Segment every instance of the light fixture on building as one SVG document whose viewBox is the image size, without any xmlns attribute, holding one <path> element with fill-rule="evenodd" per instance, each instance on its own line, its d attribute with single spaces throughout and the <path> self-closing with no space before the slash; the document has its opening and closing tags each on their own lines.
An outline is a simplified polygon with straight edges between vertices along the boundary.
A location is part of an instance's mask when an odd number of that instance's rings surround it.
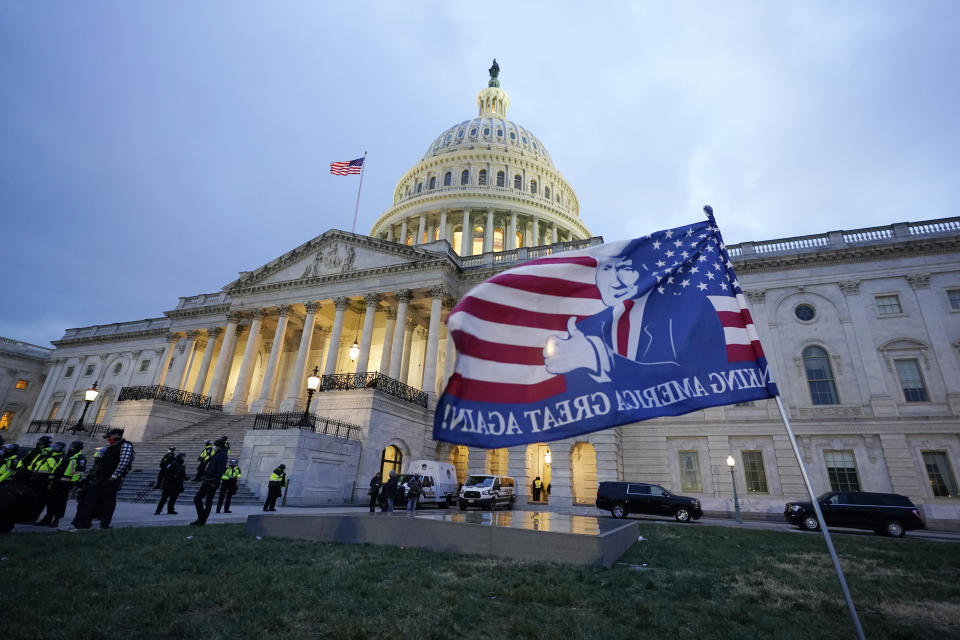
<svg viewBox="0 0 960 640">
<path fill-rule="evenodd" d="M 544 462 L 546 465 L 550 465 L 552 461 L 552 455 L 549 449 L 545 452 L 544 457 Z"/>
<path fill-rule="evenodd" d="M 733 488 L 734 505 L 737 523 L 742 525 L 742 519 L 736 486 L 734 470 L 736 462 L 732 455 L 727 456 L 726 463 L 730 469 Z"/>
<path fill-rule="evenodd" d="M 73 434 L 75 434 L 79 431 L 87 431 L 83 426 L 83 421 L 86 413 L 90 406 L 97 398 L 100 392 L 97 388 L 97 383 L 95 380 L 91 387 L 86 390 L 84 394 L 84 406 L 77 424 L 72 429 Z"/>
<path fill-rule="evenodd" d="M 309 410 L 313 395 L 318 389 L 321 380 L 318 374 L 319 374 L 318 367 L 315 367 L 312 374 L 307 379 L 307 386 L 308 400 L 303 414 L 299 423 L 300 425 L 305 426 L 309 425 Z"/>
<path fill-rule="evenodd" d="M 357 332 L 355 335 L 355 340 L 352 346 L 350 347 L 349 352 L 350 359 L 352 362 L 357 360 L 359 353 L 359 346 L 358 339 L 360 324 L 360 316 L 358 313 L 358 323 Z"/>
</svg>

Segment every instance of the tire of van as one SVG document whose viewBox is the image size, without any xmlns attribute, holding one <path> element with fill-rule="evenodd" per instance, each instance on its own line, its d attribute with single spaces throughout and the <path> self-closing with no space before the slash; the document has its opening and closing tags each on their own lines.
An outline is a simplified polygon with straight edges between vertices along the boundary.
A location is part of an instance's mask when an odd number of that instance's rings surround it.
<svg viewBox="0 0 960 640">
<path fill-rule="evenodd" d="M 491 511 L 495 511 L 496 509 L 496 498 L 491 498 L 489 504 L 489 510 Z"/>
<path fill-rule="evenodd" d="M 461 511 L 465 511 L 466 509 L 466 508 L 465 504 L 461 501 L 458 504 L 460 512 Z"/>
<path fill-rule="evenodd" d="M 451 503 L 449 497 L 447 497 L 441 502 L 437 503 L 438 508 L 443 509 L 448 509 L 451 505 Z"/>
</svg>

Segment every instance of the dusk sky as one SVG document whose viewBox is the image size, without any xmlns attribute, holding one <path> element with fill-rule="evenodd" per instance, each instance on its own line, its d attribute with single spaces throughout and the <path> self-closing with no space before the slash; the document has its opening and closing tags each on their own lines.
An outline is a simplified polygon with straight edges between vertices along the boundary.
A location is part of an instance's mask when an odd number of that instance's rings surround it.
<svg viewBox="0 0 960 640">
<path fill-rule="evenodd" d="M 3 272 L 0 336 L 47 346 L 68 328 L 160 317 L 183 296 L 219 291 L 242 271 L 252 270 L 331 228 L 351 230 L 358 178 L 330 176 L 328 163 L 368 155 L 356 231 L 364 233 L 389 205 L 396 182 L 445 128 L 476 116 L 475 95 L 485 86 L 492 57 L 499 62 L 501 86 L 512 97 L 507 117 L 534 132 L 579 196 L 581 216 L 592 233 L 614 241 L 701 219 L 701 206 L 711 203 L 728 244 L 955 216 L 952 202 L 960 201 L 960 2 L 613 2 L 588 7 L 583 2 L 364 2 L 348 7 L 328 2 L 74 2 L 7 2 L 0 5 L 0 261 Z"/>
</svg>

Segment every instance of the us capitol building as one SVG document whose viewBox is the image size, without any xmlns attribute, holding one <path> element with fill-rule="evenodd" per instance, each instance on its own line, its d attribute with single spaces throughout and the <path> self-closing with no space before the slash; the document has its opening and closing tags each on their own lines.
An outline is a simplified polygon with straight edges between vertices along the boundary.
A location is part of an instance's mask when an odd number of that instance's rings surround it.
<svg viewBox="0 0 960 640">
<path fill-rule="evenodd" d="M 660 483 L 673 492 L 700 498 L 705 512 L 733 512 L 733 478 L 745 513 L 778 518 L 785 501 L 806 495 L 798 466 L 774 400 L 713 408 L 678 417 L 657 419 L 559 441 L 487 451 L 432 441 L 433 406 L 454 366 L 455 356 L 444 321 L 452 306 L 474 285 L 529 259 L 601 243 L 581 217 L 576 192 L 556 168 L 542 140 L 506 117 L 511 98 L 499 85 L 497 64 L 477 98 L 478 116 L 447 128 L 431 142 L 422 158 L 398 181 L 391 203 L 365 236 L 331 229 L 214 292 L 185 296 L 159 318 L 68 329 L 51 350 L 0 338 L 0 435 L 32 445 L 38 432 L 69 430 L 83 412 L 85 391 L 97 381 L 99 393 L 84 417 L 94 436 L 98 425 L 122 426 L 138 451 L 137 466 L 152 471 L 166 445 L 179 442 L 191 460 L 193 443 L 229 432 L 249 487 L 262 495 L 270 470 L 283 461 L 291 477 L 290 504 L 315 505 L 365 501 L 369 479 L 419 457 L 454 462 L 461 481 L 468 472 L 512 475 L 527 501 L 534 476 L 551 485 L 550 503 L 593 505 L 598 481 L 622 479 Z M 815 488 L 895 492 L 911 497 L 933 527 L 960 527 L 958 476 L 960 448 L 960 217 L 731 245 L 729 249 Z M 305 421 L 308 378 L 316 367 L 320 381 Z"/>
</svg>

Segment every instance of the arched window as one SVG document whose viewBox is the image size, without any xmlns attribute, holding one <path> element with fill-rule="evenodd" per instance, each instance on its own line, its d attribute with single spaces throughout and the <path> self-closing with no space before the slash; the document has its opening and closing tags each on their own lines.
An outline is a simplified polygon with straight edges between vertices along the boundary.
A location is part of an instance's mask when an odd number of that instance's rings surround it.
<svg viewBox="0 0 960 640">
<path fill-rule="evenodd" d="M 451 186 L 452 182 L 452 173 L 448 171 L 448 172 L 445 173 L 443 181 L 443 186 Z"/>
<path fill-rule="evenodd" d="M 516 237 L 515 248 L 519 248 L 524 246 L 523 243 L 523 236 L 522 232 L 518 231 L 517 230 Z"/>
<path fill-rule="evenodd" d="M 394 470 L 398 475 L 401 471 L 403 454 L 399 448 L 393 445 L 389 445 L 383 450 L 380 467 L 381 479 L 385 483 L 389 478 L 389 473 Z"/>
<path fill-rule="evenodd" d="M 408 246 L 412 246 L 413 244 L 413 237 L 412 235 L 408 235 L 407 240 L 406 238 L 405 244 Z"/>
<path fill-rule="evenodd" d="M 531 180 L 530 183 L 530 191 L 532 194 L 536 194 L 538 190 L 537 189 L 537 184 L 536 180 Z"/>
<path fill-rule="evenodd" d="M 828 353 L 819 346 L 810 346 L 803 350 L 803 359 L 813 405 L 832 405 L 839 404 L 839 401 Z"/>
<path fill-rule="evenodd" d="M 429 181 L 429 189 L 432 190 L 436 188 L 436 176 L 431 176 L 431 177 Z"/>
<path fill-rule="evenodd" d="M 550 196 L 550 190 L 548 186 L 545 186 L 544 189 L 544 197 L 549 200 Z"/>
<path fill-rule="evenodd" d="M 422 182 L 418 182 L 416 188 L 416 192 L 418 193 L 422 192 L 422 188 L 423 186 Z"/>
<path fill-rule="evenodd" d="M 461 174 L 460 184 L 463 185 L 468 185 L 469 181 L 469 170 L 463 170 Z"/>
<path fill-rule="evenodd" d="M 478 174 L 478 185 L 487 185 L 487 172 L 485 169 L 481 169 Z"/>
<path fill-rule="evenodd" d="M 522 190 L 522 177 L 520 174 L 516 174 L 514 178 L 514 188 L 518 190 Z"/>
<path fill-rule="evenodd" d="M 113 401 L 114 390 L 111 388 L 104 392 L 101 398 L 100 404 L 96 414 L 95 422 L 98 424 L 103 424 Z"/>
<path fill-rule="evenodd" d="M 493 235 L 493 251 L 501 251 L 505 250 L 504 241 L 505 234 L 503 228 L 495 228 Z"/>
<path fill-rule="evenodd" d="M 505 187 L 505 171 L 498 171 L 496 178 L 496 187 Z"/>
<path fill-rule="evenodd" d="M 462 255 L 462 240 L 463 236 L 461 227 L 455 227 L 453 232 L 452 243 L 452 248 L 458 255 Z"/>
<path fill-rule="evenodd" d="M 484 253 L 484 236 L 485 234 L 483 226 L 478 225 L 474 227 L 472 242 L 472 255 L 479 255 Z"/>
</svg>

